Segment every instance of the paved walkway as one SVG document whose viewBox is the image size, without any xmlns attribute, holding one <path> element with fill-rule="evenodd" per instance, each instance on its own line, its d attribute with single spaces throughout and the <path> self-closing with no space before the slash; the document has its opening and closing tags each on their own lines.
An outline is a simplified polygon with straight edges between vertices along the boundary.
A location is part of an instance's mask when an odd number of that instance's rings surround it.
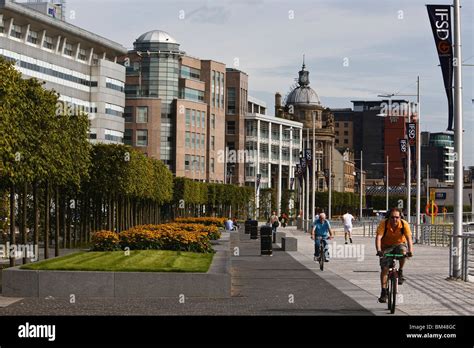
<svg viewBox="0 0 474 348">
<path fill-rule="evenodd" d="M 407 261 L 404 270 L 406 281 L 400 288 L 400 296 L 397 305 L 398 314 L 417 315 L 474 315 L 474 283 L 446 280 L 448 273 L 448 248 L 419 245 L 415 245 L 415 256 Z M 374 239 L 360 236 L 353 236 L 353 249 L 344 249 L 344 234 L 342 229 L 336 229 L 336 237 L 331 243 L 336 254 L 326 266 L 324 272 L 314 271 L 320 276 L 365 307 L 377 315 L 386 313 L 385 307 L 377 303 L 376 299 L 380 293 L 380 287 L 378 259 L 375 255 Z M 314 247 L 309 234 L 297 231 L 296 227 L 278 228 L 278 230 L 298 239 L 298 251 L 288 253 L 308 268 L 314 267 L 313 255 Z M 346 257 L 354 255 L 358 258 Z"/>
<path fill-rule="evenodd" d="M 175 298 L 147 299 L 83 299 L 77 296 L 75 304 L 63 299 L 47 298 L 4 299 L 0 298 L 0 306 L 3 300 L 8 306 L 0 309 L 0 315 L 181 315 L 324 315 L 372 315 L 372 313 L 356 301 L 343 293 L 328 282 L 298 262 L 291 255 L 280 250 L 275 250 L 272 256 L 260 256 L 260 240 L 250 240 L 249 235 L 240 232 L 240 241 L 231 242 L 232 249 L 238 247 L 239 254 L 232 256 L 232 297 L 227 299 L 187 298 L 185 303 L 179 303 L 178 293 Z M 17 300 L 12 304 L 7 302 Z M 316 266 L 313 262 L 312 267 Z"/>
</svg>

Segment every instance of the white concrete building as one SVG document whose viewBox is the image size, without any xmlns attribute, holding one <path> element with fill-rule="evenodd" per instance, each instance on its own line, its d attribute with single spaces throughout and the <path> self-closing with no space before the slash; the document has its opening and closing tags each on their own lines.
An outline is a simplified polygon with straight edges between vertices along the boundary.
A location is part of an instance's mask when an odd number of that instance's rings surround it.
<svg viewBox="0 0 474 348">
<path fill-rule="evenodd" d="M 261 175 L 259 190 L 256 191 L 257 211 L 259 210 L 260 189 L 276 187 L 277 191 L 278 213 L 284 212 L 288 213 L 287 208 L 280 205 L 283 189 L 295 189 L 298 183 L 294 178 L 295 166 L 300 163 L 300 151 L 302 151 L 303 127 L 302 123 L 276 117 L 265 114 L 267 109 L 266 104 L 258 99 L 248 96 L 248 102 L 249 106 L 247 114 L 245 118 L 245 149 L 249 154 L 253 154 L 245 166 L 245 179 L 246 185 L 257 187 L 257 175 Z"/>
<path fill-rule="evenodd" d="M 24 78 L 36 78 L 46 82 L 45 88 L 54 90 L 60 94 L 58 109 L 67 110 L 70 115 L 82 111 L 88 113 L 91 120 L 90 138 L 92 142 L 122 143 L 124 134 L 124 120 L 123 115 L 125 103 L 125 67 L 117 63 L 117 57 L 127 54 L 127 49 L 121 45 L 58 19 L 54 11 L 50 11 L 51 6 L 39 6 L 35 9 L 28 7 L 27 4 L 13 2 L 9 0 L 0 0 L 0 56 L 15 63 L 17 70 L 21 72 Z"/>
</svg>

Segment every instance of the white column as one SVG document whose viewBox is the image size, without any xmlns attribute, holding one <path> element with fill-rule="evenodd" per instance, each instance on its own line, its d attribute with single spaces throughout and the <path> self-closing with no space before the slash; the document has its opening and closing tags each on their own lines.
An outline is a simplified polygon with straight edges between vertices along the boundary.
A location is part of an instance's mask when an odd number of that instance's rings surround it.
<svg viewBox="0 0 474 348">
<path fill-rule="evenodd" d="M 81 48 L 80 43 L 77 43 L 76 48 L 75 56 L 75 60 L 78 60 L 80 49 Z"/>
<path fill-rule="evenodd" d="M 30 24 L 27 24 L 24 35 L 23 42 L 26 43 L 29 35 L 30 29 Z"/>
<path fill-rule="evenodd" d="M 294 166 L 293 161 L 293 127 L 290 127 L 290 142 L 289 151 L 290 155 L 289 162 L 289 172 L 288 189 L 291 189 L 291 180 L 292 176 L 294 179 L 294 174 L 292 174 L 294 170 L 293 167 Z M 296 183 L 296 178 L 295 181 Z"/>
<path fill-rule="evenodd" d="M 91 65 L 92 63 L 94 51 L 94 50 L 93 46 L 90 50 L 89 55 L 88 64 Z"/>
<path fill-rule="evenodd" d="M 58 53 L 59 53 L 60 49 L 61 37 L 59 34 L 56 39 L 56 43 L 55 52 Z"/>
<path fill-rule="evenodd" d="M 256 180 L 256 175 L 260 173 L 260 120 L 256 120 L 257 124 L 257 158 L 255 178 Z M 258 214 L 259 210 L 260 188 L 258 188 L 256 194 L 256 201 L 257 219 L 259 216 Z M 260 183 L 261 187 L 262 183 Z"/>
<path fill-rule="evenodd" d="M 60 54 L 62 55 L 64 54 L 67 42 L 67 38 L 65 37 L 63 41 L 63 42 Z"/>
<path fill-rule="evenodd" d="M 46 30 L 43 30 L 41 36 L 40 41 L 40 45 L 41 49 L 43 47 L 46 35 Z"/>
<path fill-rule="evenodd" d="M 280 124 L 279 127 L 279 149 L 278 170 L 278 177 L 277 198 L 277 216 L 280 216 L 282 207 L 281 208 L 282 187 L 282 149 L 283 143 L 282 124 Z"/>
<path fill-rule="evenodd" d="M 7 31 L 6 33 L 7 37 L 10 37 L 11 35 L 11 31 L 13 27 L 14 23 L 14 19 L 13 17 L 11 18 L 10 19 L 9 23 L 7 27 Z"/>
</svg>

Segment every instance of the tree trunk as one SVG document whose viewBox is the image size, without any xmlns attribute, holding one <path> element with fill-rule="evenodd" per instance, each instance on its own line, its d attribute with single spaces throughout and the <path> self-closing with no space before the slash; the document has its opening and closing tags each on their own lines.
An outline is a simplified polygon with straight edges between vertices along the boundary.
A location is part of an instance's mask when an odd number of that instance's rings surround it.
<svg viewBox="0 0 474 348">
<path fill-rule="evenodd" d="M 49 185 L 48 181 L 46 181 L 45 186 L 45 217 L 44 238 L 44 258 L 47 259 L 49 258 L 49 246 L 50 214 L 50 202 L 49 189 Z"/>
<path fill-rule="evenodd" d="M 66 233 L 67 237 L 66 239 L 67 241 L 66 248 L 71 249 L 72 242 L 71 241 L 71 228 L 72 216 L 71 218 L 72 212 L 71 203 L 67 198 L 66 200 L 67 218 L 65 219 L 66 223 Z"/>
<path fill-rule="evenodd" d="M 62 247 L 64 249 L 66 249 L 67 245 L 67 221 L 66 216 L 69 211 L 67 207 L 67 195 L 65 192 L 60 198 L 61 203 L 61 207 L 62 213 L 60 217 L 61 219 L 61 228 L 63 236 L 63 240 Z"/>
<path fill-rule="evenodd" d="M 59 188 L 57 185 L 55 188 L 55 256 L 58 257 L 59 255 L 59 250 L 60 242 L 59 244 L 60 230 L 60 215 L 59 217 L 60 211 L 59 192 Z"/>
<path fill-rule="evenodd" d="M 27 230 L 26 232 L 27 226 L 27 191 L 28 187 L 26 181 L 23 186 L 22 203 L 22 220 L 21 224 L 22 230 L 22 241 L 24 248 L 27 244 Z M 24 253 L 23 258 L 23 264 L 27 263 L 27 254 L 25 249 L 23 249 Z"/>
<path fill-rule="evenodd" d="M 14 184 L 11 184 L 10 189 L 10 241 L 11 245 L 12 245 L 16 244 L 15 227 L 15 188 Z M 15 265 L 15 255 L 10 255 L 10 267 L 14 267 Z"/>
<path fill-rule="evenodd" d="M 39 220 L 40 216 L 39 214 L 38 197 L 38 185 L 36 181 L 33 184 L 33 200 L 34 222 L 34 228 L 33 243 L 34 247 L 33 249 L 36 254 L 37 249 L 37 247 L 39 251 L 38 243 L 39 245 L 39 226 L 40 222 Z M 39 255 L 34 254 L 36 255 L 34 256 L 38 259 Z"/>
</svg>

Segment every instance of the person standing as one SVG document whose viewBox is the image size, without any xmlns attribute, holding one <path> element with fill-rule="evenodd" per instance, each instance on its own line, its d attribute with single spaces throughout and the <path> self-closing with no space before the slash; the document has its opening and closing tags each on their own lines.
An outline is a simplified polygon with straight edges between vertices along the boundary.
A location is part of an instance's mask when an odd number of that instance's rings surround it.
<svg viewBox="0 0 474 348">
<path fill-rule="evenodd" d="M 319 261 L 320 256 L 320 246 L 322 242 L 323 244 L 326 258 L 326 262 L 329 262 L 328 239 L 332 239 L 333 235 L 331 229 L 330 224 L 328 220 L 326 220 L 326 213 L 320 213 L 317 221 L 316 221 L 312 230 L 311 239 L 314 240 L 315 244 L 314 261 Z"/>
<path fill-rule="evenodd" d="M 277 230 L 277 229 L 279 226 L 279 220 L 278 216 L 277 216 L 275 211 L 273 211 L 271 216 L 270 219 L 270 223 L 272 227 L 272 231 L 274 239 L 275 241 L 275 237 Z"/>
<path fill-rule="evenodd" d="M 352 238 L 352 230 L 353 226 L 352 225 L 352 221 L 355 220 L 353 216 L 353 215 L 350 214 L 349 209 L 342 217 L 343 222 L 344 226 L 344 230 L 345 244 L 348 244 L 347 240 L 349 236 L 349 239 L 351 244 L 353 243 Z"/>
</svg>

